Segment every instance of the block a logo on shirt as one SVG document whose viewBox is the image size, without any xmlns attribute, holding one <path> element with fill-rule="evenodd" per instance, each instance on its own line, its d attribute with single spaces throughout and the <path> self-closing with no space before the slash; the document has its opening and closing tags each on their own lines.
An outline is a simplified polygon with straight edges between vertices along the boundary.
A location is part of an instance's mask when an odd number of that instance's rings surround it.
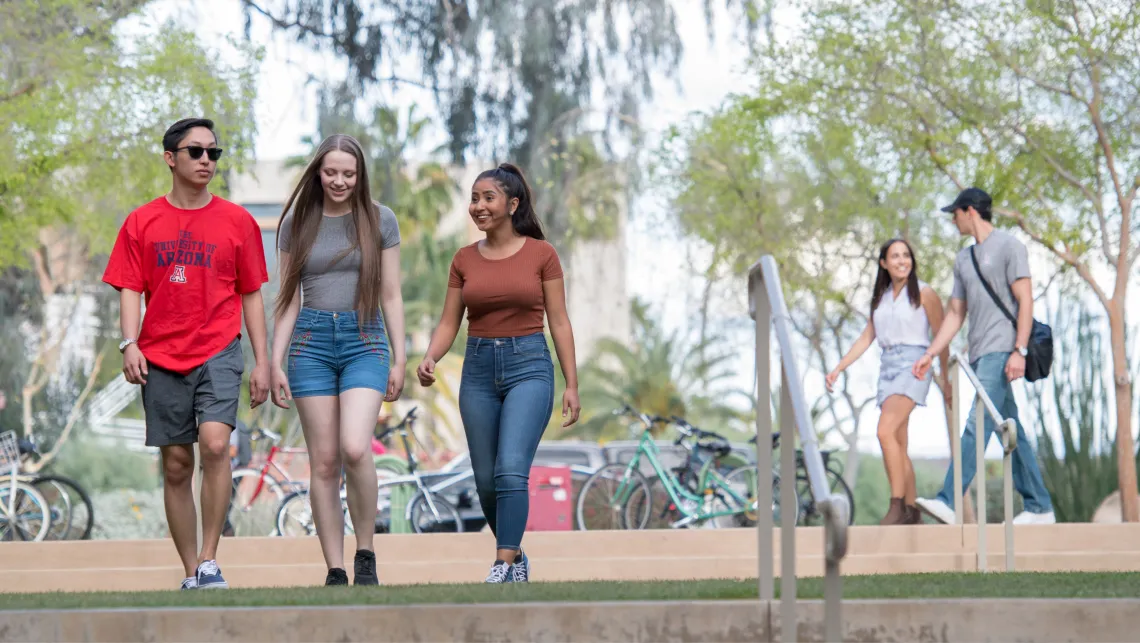
<svg viewBox="0 0 1140 643">
<path fill-rule="evenodd" d="M 218 246 L 194 239 L 193 233 L 186 231 L 179 231 L 177 240 L 154 242 L 156 267 L 171 267 L 172 271 L 169 278 L 170 283 L 188 283 L 187 273 L 187 267 L 198 269 L 203 268 L 211 268 L 213 255 Z"/>
</svg>

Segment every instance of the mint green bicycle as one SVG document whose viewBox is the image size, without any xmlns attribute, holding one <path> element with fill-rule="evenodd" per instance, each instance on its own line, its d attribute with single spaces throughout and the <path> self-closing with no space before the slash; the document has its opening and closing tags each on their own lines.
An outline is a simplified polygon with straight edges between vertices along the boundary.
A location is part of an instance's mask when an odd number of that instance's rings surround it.
<svg viewBox="0 0 1140 643">
<path fill-rule="evenodd" d="M 731 447 L 722 436 L 696 428 L 681 418 L 650 416 L 626 406 L 614 414 L 639 420 L 642 428 L 639 446 L 629 463 L 611 463 L 600 468 L 585 482 L 578 496 L 576 511 L 577 528 L 583 530 L 708 527 L 713 528 L 754 526 L 756 521 L 756 467 L 745 463 L 732 469 L 724 464 L 730 459 Z M 668 470 L 661 462 L 658 448 L 653 439 L 652 430 L 657 425 L 675 425 L 680 434 L 675 443 L 686 450 L 688 457 L 682 466 Z M 654 475 L 648 480 L 642 470 L 642 457 Z M 778 504 L 778 493 L 773 497 Z"/>
</svg>

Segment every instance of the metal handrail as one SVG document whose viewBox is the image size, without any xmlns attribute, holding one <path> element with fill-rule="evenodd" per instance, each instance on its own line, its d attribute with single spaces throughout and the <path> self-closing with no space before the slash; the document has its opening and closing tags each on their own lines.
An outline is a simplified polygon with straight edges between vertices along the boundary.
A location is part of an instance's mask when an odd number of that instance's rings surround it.
<svg viewBox="0 0 1140 643">
<path fill-rule="evenodd" d="M 789 315 L 782 291 L 777 264 L 772 256 L 766 254 L 750 268 L 748 277 L 750 312 L 756 326 L 757 444 L 758 583 L 760 600 L 774 600 L 772 433 L 770 371 L 770 334 L 773 327 L 779 345 L 782 376 L 780 415 L 781 434 L 789 437 L 781 451 L 781 507 L 797 507 L 795 485 L 795 431 L 789 430 L 793 424 L 798 431 L 810 489 L 824 520 L 825 596 L 824 624 L 826 641 L 842 641 L 841 595 L 842 591 L 839 563 L 846 555 L 848 522 L 851 510 L 845 495 L 832 493 L 826 481 L 825 470 L 794 354 L 789 327 Z M 781 527 L 781 631 L 783 641 L 795 641 L 797 637 L 795 555 L 795 520 L 783 519 Z"/>
<path fill-rule="evenodd" d="M 957 525 L 963 525 L 963 498 L 962 481 L 960 373 L 964 373 L 975 389 L 975 423 L 976 469 L 975 481 L 977 525 L 978 530 L 977 541 L 976 564 L 978 571 L 987 571 L 986 501 L 986 475 L 984 463 L 984 454 L 987 444 L 984 421 L 987 413 L 1000 433 L 1003 449 L 1003 499 L 1005 519 L 1005 549 L 1006 571 L 1015 570 L 1014 535 L 1012 517 L 1012 453 L 1017 446 L 1017 432 L 1015 419 L 1003 418 L 981 384 L 977 375 L 964 357 L 957 351 L 953 351 L 948 368 L 952 369 L 952 420 L 954 428 L 952 446 L 955 520 Z"/>
</svg>

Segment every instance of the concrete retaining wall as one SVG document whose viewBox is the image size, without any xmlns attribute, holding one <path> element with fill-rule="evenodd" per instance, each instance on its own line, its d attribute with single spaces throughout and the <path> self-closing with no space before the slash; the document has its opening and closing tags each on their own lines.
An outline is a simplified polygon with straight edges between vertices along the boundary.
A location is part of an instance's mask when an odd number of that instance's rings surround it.
<svg viewBox="0 0 1140 643">
<path fill-rule="evenodd" d="M 258 608 L 173 608 L 140 610 L 0 611 L 0 641 L 206 641 L 224 643 L 231 641 L 627 641 L 780 641 L 779 603 L 748 601 L 661 602 L 540 603 L 463 605 L 285 607 Z M 1140 641 L 1140 599 L 972 600 L 850 601 L 843 603 L 847 641 L 1022 641 Z M 799 602 L 797 641 L 823 641 L 822 602 Z"/>
</svg>

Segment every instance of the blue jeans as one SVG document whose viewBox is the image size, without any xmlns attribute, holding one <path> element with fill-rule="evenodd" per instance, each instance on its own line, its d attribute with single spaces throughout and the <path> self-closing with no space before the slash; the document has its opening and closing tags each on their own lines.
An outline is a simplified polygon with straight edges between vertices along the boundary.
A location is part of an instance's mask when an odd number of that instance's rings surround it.
<svg viewBox="0 0 1140 643">
<path fill-rule="evenodd" d="M 553 411 L 554 385 L 553 365 L 544 334 L 538 333 L 529 336 L 500 338 L 468 337 L 459 396 L 459 408 L 465 431 L 477 490 L 483 512 L 496 539 L 498 549 L 519 550 L 529 511 L 529 473 L 539 442 Z"/>
<path fill-rule="evenodd" d="M 332 312 L 302 308 L 295 325 L 289 349 L 287 377 L 293 397 L 334 396 L 354 388 L 368 388 L 386 393 L 390 367 L 388 340 L 382 316 L 378 315 L 374 320 L 359 326 L 356 311 Z"/>
<path fill-rule="evenodd" d="M 1002 352 L 983 355 L 971 365 L 986 392 L 1002 417 L 1015 419 L 1017 426 L 1017 446 L 1012 455 L 1012 477 L 1014 486 L 1022 497 L 1025 510 L 1034 513 L 1046 513 L 1053 510 L 1050 495 L 1045 486 L 1033 448 L 1018 417 L 1018 411 L 1011 384 L 1007 379 L 1004 372 L 1010 353 Z M 976 409 L 977 401 L 975 397 L 961 441 L 963 494 L 968 488 L 976 473 Z M 953 508 L 953 465 L 946 473 L 944 485 L 936 498 Z M 986 413 L 984 423 L 984 437 L 986 445 L 996 430 L 992 418 Z"/>
</svg>

